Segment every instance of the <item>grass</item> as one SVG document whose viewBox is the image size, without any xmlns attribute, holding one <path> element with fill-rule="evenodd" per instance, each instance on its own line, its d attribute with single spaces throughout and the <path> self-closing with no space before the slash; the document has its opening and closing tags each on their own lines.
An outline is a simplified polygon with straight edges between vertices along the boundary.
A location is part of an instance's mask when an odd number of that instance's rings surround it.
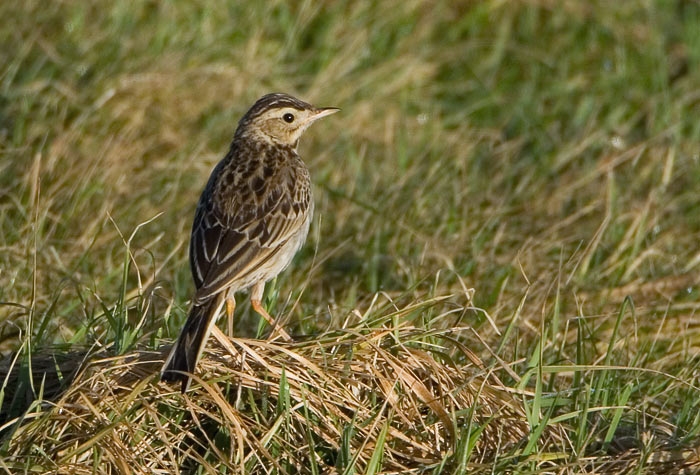
<svg viewBox="0 0 700 475">
<path fill-rule="evenodd" d="M 458 2 L 268 2 L 264 4 L 38 1 L 0 3 L 0 124 L 0 351 L 7 355 L 2 361 L 0 471 L 33 473 L 191 472 L 196 473 L 674 473 L 697 469 L 700 326 L 697 317 L 700 222 L 700 124 L 696 119 L 700 53 L 700 6 L 693 1 L 549 2 L 543 0 Z M 312 127 L 300 148 L 314 178 L 317 213 L 309 240 L 290 268 L 267 291 L 267 306 L 297 338 L 291 346 L 249 339 L 266 333 L 245 303 L 237 314 L 236 338 L 210 343 L 192 392 L 183 397 L 155 381 L 154 371 L 185 318 L 192 289 L 187 260 L 189 228 L 199 192 L 231 139 L 238 118 L 256 98 L 269 91 L 287 91 L 321 106 L 339 106 L 343 112 Z"/>
</svg>

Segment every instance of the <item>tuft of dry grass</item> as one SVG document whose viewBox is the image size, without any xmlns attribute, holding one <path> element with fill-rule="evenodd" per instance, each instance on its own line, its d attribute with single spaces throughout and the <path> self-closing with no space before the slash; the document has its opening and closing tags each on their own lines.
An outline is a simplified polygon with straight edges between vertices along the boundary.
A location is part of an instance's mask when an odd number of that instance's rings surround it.
<svg viewBox="0 0 700 475">
<path fill-rule="evenodd" d="M 519 453 L 535 428 L 529 427 L 518 395 L 505 386 L 466 347 L 454 346 L 451 331 L 434 331 L 428 336 L 439 343 L 426 344 L 426 332 L 409 325 L 376 329 L 361 325 L 306 341 L 288 344 L 227 337 L 215 330 L 216 343 L 210 346 L 194 379 L 198 384 L 184 396 L 157 380 L 166 351 L 137 351 L 117 357 L 94 358 L 84 366 L 56 401 L 38 406 L 24 416 L 23 424 L 12 427 L 18 420 L 6 422 L 5 429 L 10 431 L 4 467 L 11 470 L 31 469 L 55 473 L 92 473 L 97 462 L 101 473 L 179 473 L 197 465 L 219 473 L 305 473 L 313 465 L 322 473 L 346 473 L 350 468 L 364 472 L 380 458 L 383 473 L 421 473 L 439 466 L 446 470 L 466 461 L 475 468 L 504 452 Z M 537 458 L 546 466 L 550 457 L 559 457 L 567 443 L 563 426 L 549 423 L 539 436 Z M 457 445 L 473 454 L 454 456 Z"/>
<path fill-rule="evenodd" d="M 492 473 L 494 466 L 506 471 L 531 470 L 559 473 L 630 473 L 640 462 L 639 447 L 621 445 L 607 456 L 573 457 L 569 428 L 546 412 L 531 414 L 533 393 L 506 386 L 471 350 L 456 341 L 463 328 L 429 331 L 404 323 L 394 327 L 388 317 L 384 326 L 371 327 L 363 323 L 293 343 L 227 337 L 217 329 L 194 378 L 193 388 L 185 395 L 159 381 L 159 370 L 169 349 L 133 351 L 118 357 L 75 353 L 64 365 L 64 391 L 48 391 L 22 417 L 4 422 L 5 455 L 0 467 L 10 472 L 24 471 L 63 474 L 101 473 L 187 473 L 199 470 L 209 473 L 375 473 L 381 466 L 381 473 Z M 661 432 L 657 430 L 654 450 L 645 454 L 645 469 L 664 474 L 700 467 L 697 455 L 665 449 Z M 36 374 L 49 374 L 46 366 L 35 365 Z M 423 312 L 437 303 L 427 300 L 419 308 Z"/>
</svg>

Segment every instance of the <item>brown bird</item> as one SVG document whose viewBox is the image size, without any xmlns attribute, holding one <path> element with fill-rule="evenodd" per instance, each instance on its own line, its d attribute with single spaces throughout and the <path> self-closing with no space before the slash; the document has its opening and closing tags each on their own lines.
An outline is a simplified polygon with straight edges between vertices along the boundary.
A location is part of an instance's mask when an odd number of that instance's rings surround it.
<svg viewBox="0 0 700 475">
<path fill-rule="evenodd" d="M 191 378 L 210 332 L 224 304 L 230 319 L 235 307 L 234 292 L 249 289 L 252 308 L 261 315 L 286 339 L 290 339 L 288 334 L 277 325 L 261 304 L 265 283 L 285 269 L 306 238 L 314 209 L 309 171 L 296 151 L 300 137 L 311 123 L 340 110 L 336 108 L 318 108 L 286 94 L 274 93 L 261 97 L 240 120 L 228 153 L 215 167 L 200 198 L 192 227 L 190 246 L 190 265 L 196 289 L 191 310 L 183 328 L 164 365 L 161 375 L 163 381 L 181 381 L 183 394 L 188 388 Z"/>
</svg>

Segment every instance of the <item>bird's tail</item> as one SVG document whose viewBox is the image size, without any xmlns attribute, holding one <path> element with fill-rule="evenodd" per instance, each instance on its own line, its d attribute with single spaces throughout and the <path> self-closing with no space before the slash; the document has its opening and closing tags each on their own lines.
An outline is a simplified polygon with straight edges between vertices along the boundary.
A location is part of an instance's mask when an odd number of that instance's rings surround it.
<svg viewBox="0 0 700 475">
<path fill-rule="evenodd" d="M 212 298 L 200 304 L 194 304 L 176 342 L 164 364 L 161 374 L 161 380 L 170 382 L 181 381 L 182 385 L 181 390 L 184 394 L 190 385 L 191 379 L 189 375 L 193 373 L 215 320 L 215 316 L 218 312 L 222 300 L 218 298 Z"/>
</svg>

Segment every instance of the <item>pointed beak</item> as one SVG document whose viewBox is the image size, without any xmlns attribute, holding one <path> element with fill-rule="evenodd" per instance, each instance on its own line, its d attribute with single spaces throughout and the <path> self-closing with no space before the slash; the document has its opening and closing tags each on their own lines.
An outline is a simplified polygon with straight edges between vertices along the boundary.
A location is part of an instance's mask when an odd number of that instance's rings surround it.
<svg viewBox="0 0 700 475">
<path fill-rule="evenodd" d="M 311 117 L 313 122 L 321 118 L 335 113 L 341 110 L 338 108 L 332 107 L 328 107 L 326 108 L 320 108 L 316 109 L 314 113 Z"/>
</svg>

